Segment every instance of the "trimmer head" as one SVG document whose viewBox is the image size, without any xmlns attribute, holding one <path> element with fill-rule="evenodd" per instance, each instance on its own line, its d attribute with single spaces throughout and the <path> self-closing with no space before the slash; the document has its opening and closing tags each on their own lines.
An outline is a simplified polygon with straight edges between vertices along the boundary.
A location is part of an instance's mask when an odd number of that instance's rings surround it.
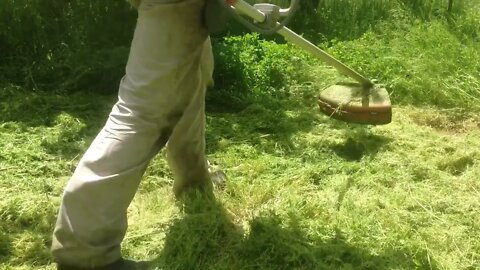
<svg viewBox="0 0 480 270">
<path fill-rule="evenodd" d="M 385 88 L 378 85 L 366 86 L 356 83 L 341 83 L 328 87 L 322 91 L 318 99 L 318 103 L 322 112 L 333 118 L 353 123 L 380 125 L 391 123 L 392 111 L 389 95 Z"/>
</svg>

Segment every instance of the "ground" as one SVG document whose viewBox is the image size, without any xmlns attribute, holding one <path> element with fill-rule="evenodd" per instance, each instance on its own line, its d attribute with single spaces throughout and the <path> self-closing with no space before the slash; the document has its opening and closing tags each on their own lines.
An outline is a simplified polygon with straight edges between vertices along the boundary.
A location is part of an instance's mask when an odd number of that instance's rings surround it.
<svg viewBox="0 0 480 270">
<path fill-rule="evenodd" d="M 161 152 L 152 162 L 128 213 L 130 226 L 123 245 L 125 256 L 137 259 L 154 260 L 159 269 L 470 269 L 480 269 L 480 155 L 480 117 L 467 111 L 394 105 L 393 123 L 383 126 L 367 127 L 339 122 L 320 114 L 312 93 L 299 93 L 286 99 L 251 105 L 237 113 L 209 113 L 207 121 L 208 158 L 226 171 L 228 178 L 225 190 L 215 190 L 216 202 L 206 202 L 194 195 L 184 206 L 175 200 L 171 191 L 172 177 Z M 54 269 L 48 249 L 57 210 L 63 188 L 83 152 L 104 123 L 115 97 L 92 94 L 59 95 L 27 92 L 14 88 L 4 88 L 2 93 L 0 123 L 0 216 L 0 269 Z"/>
</svg>

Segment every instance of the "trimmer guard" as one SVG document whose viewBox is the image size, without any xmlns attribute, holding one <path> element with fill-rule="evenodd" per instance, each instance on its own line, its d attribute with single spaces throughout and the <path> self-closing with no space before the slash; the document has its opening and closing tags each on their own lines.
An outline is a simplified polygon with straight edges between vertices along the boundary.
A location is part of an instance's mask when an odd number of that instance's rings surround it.
<svg viewBox="0 0 480 270">
<path fill-rule="evenodd" d="M 385 88 L 377 85 L 366 87 L 357 83 L 341 83 L 328 87 L 322 91 L 318 99 L 318 103 L 322 112 L 333 118 L 349 122 L 362 124 L 381 125 L 390 123 L 392 118 L 392 110 L 389 95 Z"/>
</svg>

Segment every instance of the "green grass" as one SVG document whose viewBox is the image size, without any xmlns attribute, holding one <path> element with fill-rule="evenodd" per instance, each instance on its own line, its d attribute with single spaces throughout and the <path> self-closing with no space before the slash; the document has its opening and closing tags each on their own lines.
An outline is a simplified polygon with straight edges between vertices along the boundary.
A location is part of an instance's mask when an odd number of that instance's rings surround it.
<svg viewBox="0 0 480 270">
<path fill-rule="evenodd" d="M 261 104 L 254 104 L 239 113 L 212 113 L 208 115 L 207 138 L 209 159 L 225 169 L 229 178 L 225 191 L 216 191 L 217 202 L 208 202 L 194 197 L 183 207 L 174 200 L 171 190 L 171 174 L 161 154 L 153 161 L 129 210 L 130 228 L 123 245 L 125 255 L 132 258 L 154 260 L 161 269 L 478 269 L 480 265 L 480 204 L 478 198 L 480 194 L 480 117 L 467 111 L 395 106 L 393 124 L 376 127 L 362 127 L 338 122 L 318 113 L 314 100 L 315 88 L 308 86 L 294 88 L 289 100 L 270 99 Z M 12 88 L 3 90 L 2 107 L 9 106 L 1 116 L 0 133 L 0 190 L 3 195 L 0 201 L 0 269 L 54 269 L 49 252 L 50 236 L 62 190 L 79 157 L 103 123 L 112 103 L 112 97 L 81 94 L 70 96 L 25 92 Z"/>
<path fill-rule="evenodd" d="M 395 103 L 430 105 L 445 107 L 461 107 L 473 110 L 480 110 L 480 78 L 479 74 L 480 66 L 480 43 L 471 39 L 463 40 L 443 22 L 439 21 L 410 25 L 406 25 L 406 31 L 393 31 L 388 25 L 376 32 L 368 32 L 359 39 L 347 42 L 340 42 L 332 47 L 332 53 L 347 63 L 385 84 L 391 90 L 393 99 Z"/>
<path fill-rule="evenodd" d="M 341 79 L 336 72 L 290 46 L 277 44 L 249 35 L 216 41 L 217 85 L 208 95 L 207 142 L 209 159 L 223 168 L 229 177 L 225 190 L 215 190 L 216 200 L 211 201 L 194 194 L 183 202 L 176 201 L 171 191 L 172 177 L 162 152 L 152 161 L 128 213 L 130 226 L 123 245 L 125 256 L 137 259 L 153 260 L 159 269 L 427 269 L 469 270 L 480 269 L 480 116 L 480 49 L 477 5 L 458 1 L 453 14 L 445 12 L 446 1 L 376 1 L 353 2 L 321 1 L 326 13 L 317 21 L 334 23 L 342 10 L 347 10 L 351 16 L 327 34 L 340 38 L 326 41 L 328 51 L 370 77 L 379 79 L 391 93 L 394 106 L 393 122 L 387 126 L 366 127 L 342 123 L 320 114 L 314 100 L 319 90 Z M 116 96 L 87 93 L 57 94 L 75 89 L 96 90 L 113 80 L 125 54 L 124 49 L 95 52 L 95 56 L 79 61 L 80 54 L 66 62 L 76 69 L 69 73 L 58 59 L 48 60 L 59 66 L 46 67 L 36 62 L 25 68 L 22 61 L 2 66 L 2 70 L 21 75 L 28 70 L 24 87 L 35 91 L 27 91 L 22 87 L 3 84 L 0 88 L 0 195 L 0 270 L 55 269 L 48 249 L 62 191 L 77 162 L 105 121 Z M 47 92 L 36 91 L 55 84 L 57 79 L 66 77 L 61 83 Z M 313 27 L 310 35 L 318 35 Z M 306 19 L 305 24 L 316 25 Z"/>
</svg>

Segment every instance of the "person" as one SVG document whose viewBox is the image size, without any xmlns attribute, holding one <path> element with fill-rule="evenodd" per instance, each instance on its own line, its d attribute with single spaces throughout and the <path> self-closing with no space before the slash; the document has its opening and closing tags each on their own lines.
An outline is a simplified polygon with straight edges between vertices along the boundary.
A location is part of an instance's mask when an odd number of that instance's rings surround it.
<svg viewBox="0 0 480 270">
<path fill-rule="evenodd" d="M 168 163 L 174 175 L 173 193 L 178 197 L 186 190 L 193 187 L 208 188 L 212 186 L 205 153 L 205 94 L 207 86 L 212 83 L 213 57 L 208 31 L 203 23 L 203 10 L 206 0 L 132 0 L 138 3 L 138 16 L 125 73 L 119 85 L 118 100 L 113 107 L 106 123 L 83 156 L 64 191 L 56 224 L 53 234 L 51 251 L 59 270 L 85 269 L 136 269 L 133 262 L 122 259 L 120 246 L 127 229 L 127 209 L 133 198 L 149 162 L 162 148 L 166 147 Z"/>
</svg>

